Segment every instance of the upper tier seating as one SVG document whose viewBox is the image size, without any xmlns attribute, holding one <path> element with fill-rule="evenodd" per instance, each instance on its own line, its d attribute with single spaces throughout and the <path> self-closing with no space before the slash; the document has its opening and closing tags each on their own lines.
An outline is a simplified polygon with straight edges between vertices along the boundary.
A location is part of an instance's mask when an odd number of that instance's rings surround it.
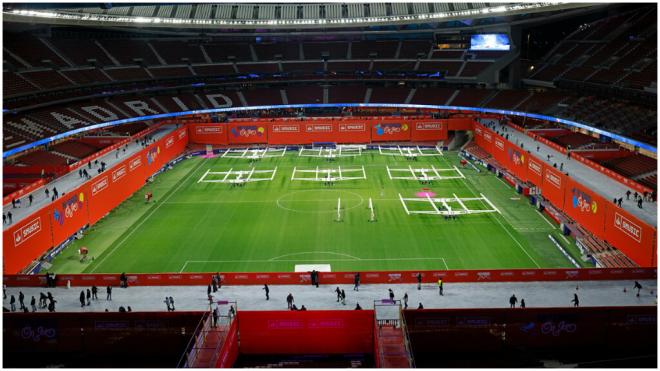
<svg viewBox="0 0 660 371">
<path fill-rule="evenodd" d="M 51 147 L 51 150 L 71 156 L 80 159 L 84 158 L 98 151 L 100 148 L 84 143 L 80 142 L 73 140 L 75 141 L 68 141 L 60 143 Z"/>
<path fill-rule="evenodd" d="M 410 103 L 415 104 L 445 105 L 446 105 L 448 100 L 454 93 L 457 90 L 453 88 L 418 88 L 415 93 Z"/>
<path fill-rule="evenodd" d="M 657 171 L 657 162 L 655 159 L 645 156 L 637 154 L 630 155 L 631 156 L 609 160 L 602 163 L 605 166 L 614 170 L 619 173 L 628 177 L 633 177 L 645 174 L 653 171 Z"/>
<path fill-rule="evenodd" d="M 16 163 L 30 166 L 35 165 L 67 165 L 67 160 L 65 157 L 43 150 L 36 150 L 20 157 L 16 159 Z"/>
</svg>

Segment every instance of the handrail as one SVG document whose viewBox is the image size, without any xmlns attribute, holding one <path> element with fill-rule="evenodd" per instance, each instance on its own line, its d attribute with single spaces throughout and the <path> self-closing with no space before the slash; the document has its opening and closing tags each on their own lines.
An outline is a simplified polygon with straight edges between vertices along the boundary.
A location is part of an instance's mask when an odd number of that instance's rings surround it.
<svg viewBox="0 0 660 371">
<path fill-rule="evenodd" d="M 201 326 L 205 326 L 205 322 L 209 317 L 211 313 L 204 312 L 193 333 L 193 335 L 189 341 L 177 365 L 177 368 L 183 368 L 183 363 L 187 361 L 190 357 L 187 355 L 195 349 L 193 347 L 197 341 L 198 336 L 201 332 Z"/>
<path fill-rule="evenodd" d="M 404 343 L 409 360 L 409 368 L 415 368 L 414 355 L 412 351 L 412 347 L 407 329 L 407 325 L 403 314 L 401 308 L 399 308 L 400 319 L 401 323 L 401 329 L 403 333 L 404 339 Z"/>
</svg>

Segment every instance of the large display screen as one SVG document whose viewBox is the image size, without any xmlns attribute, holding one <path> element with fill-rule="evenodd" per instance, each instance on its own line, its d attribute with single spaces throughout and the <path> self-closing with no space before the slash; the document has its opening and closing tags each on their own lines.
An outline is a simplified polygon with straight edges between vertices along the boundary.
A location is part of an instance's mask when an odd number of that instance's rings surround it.
<svg viewBox="0 0 660 371">
<path fill-rule="evenodd" d="M 507 34 L 476 34 L 471 36 L 471 41 L 470 50 L 502 50 L 506 51 L 510 50 L 510 42 L 509 38 Z"/>
</svg>

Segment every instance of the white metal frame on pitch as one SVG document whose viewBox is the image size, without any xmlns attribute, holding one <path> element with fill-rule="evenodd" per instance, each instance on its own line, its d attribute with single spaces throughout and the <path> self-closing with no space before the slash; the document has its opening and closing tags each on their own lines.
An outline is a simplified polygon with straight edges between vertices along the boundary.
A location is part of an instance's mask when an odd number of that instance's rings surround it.
<svg viewBox="0 0 660 371">
<path fill-rule="evenodd" d="M 286 153 L 287 147 L 271 148 L 272 147 L 258 148 L 251 148 L 231 148 L 226 150 L 221 156 L 223 158 L 232 158 L 253 159 L 257 159 L 273 157 L 283 157 Z"/>
<path fill-rule="evenodd" d="M 410 165 L 406 168 L 391 168 L 386 166 L 389 178 L 392 180 L 408 180 L 429 181 L 449 179 L 464 179 L 465 177 L 461 171 L 455 166 L 452 168 L 435 168 L 432 164 L 430 168 L 414 168 Z M 459 175 L 444 175 L 442 174 L 447 172 L 452 172 Z M 404 173 L 404 175 L 396 175 L 396 173 Z"/>
<path fill-rule="evenodd" d="M 460 198 L 454 194 L 452 198 L 433 198 L 428 195 L 424 198 L 417 197 L 413 198 L 405 198 L 400 194 L 398 194 L 404 209 L 408 215 L 415 214 L 420 214 L 443 215 L 447 216 L 473 214 L 494 213 L 501 213 L 497 207 L 488 199 L 482 194 L 479 195 L 482 197 Z M 406 202 L 419 202 L 431 204 L 432 210 L 426 211 L 409 210 Z M 477 209 L 479 210 L 469 209 L 464 203 L 464 201 L 483 201 L 490 206 L 490 209 Z M 456 209 L 452 209 L 448 202 L 454 202 L 459 204 L 460 208 Z M 436 206 L 437 202 L 443 206 L 443 210 L 441 210 Z"/>
<path fill-rule="evenodd" d="M 362 150 L 367 148 L 363 145 L 339 145 L 335 148 L 319 147 L 305 148 L 304 146 L 300 148 L 299 155 L 301 157 L 309 157 L 324 158 L 329 159 L 341 157 L 345 157 L 362 156 Z"/>
<path fill-rule="evenodd" d="M 270 170 L 257 170 L 253 168 L 249 170 L 233 170 L 233 168 L 227 171 L 213 172 L 209 169 L 198 181 L 197 183 L 216 183 L 239 184 L 243 184 L 251 182 L 268 181 L 272 181 L 276 174 L 277 168 Z M 225 176 L 221 179 L 204 179 L 209 175 L 214 175 Z M 262 177 L 263 174 L 267 174 L 266 175 Z"/>
<path fill-rule="evenodd" d="M 316 169 L 298 169 L 294 167 L 291 180 L 307 181 L 328 182 L 352 180 L 358 180 L 367 179 L 364 165 L 358 168 L 354 167 L 350 168 L 342 168 L 340 166 L 336 168 L 323 168 L 316 167 Z M 314 177 L 297 177 L 298 173 L 309 174 L 314 174 Z M 350 176 L 350 174 L 357 174 L 356 176 Z"/>
<path fill-rule="evenodd" d="M 379 145 L 378 148 L 380 155 L 402 156 L 408 158 L 422 157 L 433 156 L 443 156 L 443 152 L 440 148 L 436 146 L 432 148 L 423 147 L 417 146 L 395 146 L 383 147 Z"/>
</svg>

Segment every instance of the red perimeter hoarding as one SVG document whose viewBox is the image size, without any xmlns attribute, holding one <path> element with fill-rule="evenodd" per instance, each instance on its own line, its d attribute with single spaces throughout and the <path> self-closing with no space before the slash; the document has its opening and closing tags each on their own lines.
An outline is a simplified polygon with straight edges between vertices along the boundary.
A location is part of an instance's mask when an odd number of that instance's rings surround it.
<svg viewBox="0 0 660 371">
<path fill-rule="evenodd" d="M 420 142 L 427 141 L 435 141 L 444 140 L 448 138 L 447 131 L 448 129 L 447 120 L 434 120 L 436 121 L 423 122 L 425 121 L 417 122 L 411 122 L 412 129 L 411 134 L 411 140 Z"/>
<path fill-rule="evenodd" d="M 228 124 L 188 124 L 188 133 L 190 138 L 190 142 L 204 144 L 218 144 L 225 145 L 229 143 L 227 134 Z"/>
<path fill-rule="evenodd" d="M 398 123 L 382 122 L 372 123 L 371 137 L 373 142 L 398 141 L 409 141 L 411 137 L 411 129 L 410 124 L 403 121 Z"/>
<path fill-rule="evenodd" d="M 264 144 L 268 143 L 268 126 L 263 122 L 258 122 L 252 123 L 246 122 L 248 123 L 228 123 L 228 139 L 230 144 Z"/>
<path fill-rule="evenodd" d="M 20 271 L 52 247 L 59 245 L 87 224 L 94 224 L 110 210 L 117 206 L 142 186 L 147 176 L 152 174 L 184 150 L 188 140 L 187 129 L 183 127 L 178 129 L 124 161 L 110 168 L 100 175 L 93 178 L 71 192 L 65 192 L 55 201 L 4 231 L 3 236 L 3 253 L 4 261 L 3 272 L 8 273 L 15 273 Z"/>
<path fill-rule="evenodd" d="M 310 311 L 240 311 L 238 315 L 241 354 L 330 354 L 363 353 L 373 353 L 374 310 L 362 310 L 358 311 L 350 310 L 312 310 Z M 311 302 L 306 305 L 311 306 Z"/>
<path fill-rule="evenodd" d="M 509 171 L 524 180 L 528 180 L 540 188 L 543 196 L 556 207 L 562 210 L 579 224 L 596 236 L 608 242 L 624 253 L 636 263 L 642 266 L 656 266 L 657 242 L 657 229 L 643 222 L 621 208 L 617 207 L 610 201 L 597 194 L 561 172 L 552 166 L 525 152 L 521 149 L 507 141 L 507 157 L 505 161 L 500 161 L 498 156 L 502 156 L 497 139 L 502 139 L 480 124 L 475 124 L 475 140 L 477 144 L 493 156 Z M 527 164 L 526 169 L 522 168 L 525 160 Z"/>
</svg>

